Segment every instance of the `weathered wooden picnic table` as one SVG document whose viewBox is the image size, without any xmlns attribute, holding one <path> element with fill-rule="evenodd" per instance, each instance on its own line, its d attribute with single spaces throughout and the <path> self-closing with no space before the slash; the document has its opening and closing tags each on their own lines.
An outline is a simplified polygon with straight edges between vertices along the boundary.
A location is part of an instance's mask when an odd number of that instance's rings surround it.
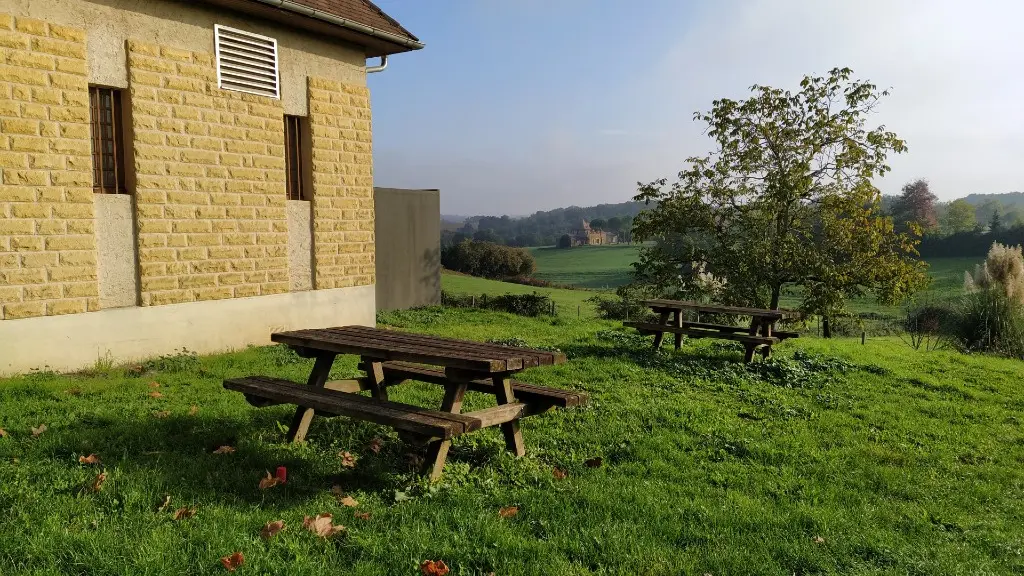
<svg viewBox="0 0 1024 576">
<path fill-rule="evenodd" d="M 658 323 L 642 322 L 625 322 L 626 326 L 637 328 L 642 334 L 654 334 L 654 349 L 660 348 L 666 332 L 675 334 L 675 349 L 680 349 L 683 335 L 693 338 L 714 338 L 731 340 L 741 342 L 745 349 L 744 362 L 750 362 L 759 347 L 764 358 L 770 357 L 772 346 L 785 339 L 799 337 L 796 332 L 774 330 L 774 326 L 779 320 L 797 315 L 794 311 L 727 306 L 686 301 L 657 299 L 644 301 L 643 304 L 659 315 Z M 752 317 L 748 327 L 700 322 L 698 317 L 702 313 L 723 314 L 741 317 L 746 316 Z M 696 312 L 697 321 L 684 321 L 683 316 L 684 312 Z"/>
<path fill-rule="evenodd" d="M 289 441 L 303 441 L 314 416 L 346 416 L 389 426 L 408 436 L 428 443 L 424 471 L 433 479 L 440 477 L 452 439 L 456 436 L 494 425 L 501 427 L 508 450 L 519 456 L 525 453 L 519 420 L 554 408 L 575 406 L 587 403 L 587 394 L 527 384 L 513 380 L 512 375 L 526 368 L 564 363 L 566 357 L 559 352 L 513 347 L 359 326 L 290 331 L 271 334 L 272 341 L 287 345 L 303 357 L 316 359 L 306 385 L 265 375 L 224 380 L 224 388 L 244 393 L 248 402 L 259 407 L 280 404 L 298 405 L 288 433 Z M 440 410 L 434 410 L 388 400 L 388 388 L 410 380 L 439 384 L 446 388 Z M 367 375 L 349 380 L 327 381 L 336 356 L 345 354 L 361 356 L 360 368 Z M 462 400 L 467 391 L 482 392 L 496 397 L 497 406 L 461 415 Z M 369 389 L 369 398 L 358 393 Z"/>
</svg>

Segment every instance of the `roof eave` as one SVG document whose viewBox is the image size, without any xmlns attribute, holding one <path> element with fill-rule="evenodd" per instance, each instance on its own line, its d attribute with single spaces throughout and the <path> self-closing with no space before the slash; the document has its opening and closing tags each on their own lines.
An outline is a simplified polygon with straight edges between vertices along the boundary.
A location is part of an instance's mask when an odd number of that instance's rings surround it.
<svg viewBox="0 0 1024 576">
<path fill-rule="evenodd" d="M 208 2 L 274 20 L 300 28 L 333 36 L 364 47 L 368 58 L 422 49 L 425 45 L 413 36 L 406 37 L 382 30 L 341 17 L 295 3 L 288 0 L 205 0 Z"/>
</svg>

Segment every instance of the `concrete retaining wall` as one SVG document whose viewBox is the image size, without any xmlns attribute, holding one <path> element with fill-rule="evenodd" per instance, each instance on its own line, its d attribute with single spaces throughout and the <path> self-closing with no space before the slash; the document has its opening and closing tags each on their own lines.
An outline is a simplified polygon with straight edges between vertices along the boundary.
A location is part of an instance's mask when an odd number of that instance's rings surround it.
<svg viewBox="0 0 1024 576">
<path fill-rule="evenodd" d="M 440 194 L 438 190 L 414 190 L 375 188 L 376 226 L 375 234 L 377 254 L 376 261 L 377 279 L 376 288 L 377 306 L 379 310 L 392 310 L 439 304 L 441 291 L 440 262 Z"/>
</svg>

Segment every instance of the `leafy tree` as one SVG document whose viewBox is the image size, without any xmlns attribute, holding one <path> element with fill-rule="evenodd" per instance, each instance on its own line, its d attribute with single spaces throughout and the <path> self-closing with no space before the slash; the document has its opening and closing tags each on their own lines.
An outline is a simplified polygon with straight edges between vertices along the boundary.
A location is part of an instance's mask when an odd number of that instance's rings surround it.
<svg viewBox="0 0 1024 576">
<path fill-rule="evenodd" d="M 591 228 L 595 230 L 606 230 L 607 222 L 603 219 L 596 219 L 590 222 Z"/>
<path fill-rule="evenodd" d="M 976 214 L 974 206 L 962 199 L 958 199 L 949 204 L 942 220 L 942 232 L 947 235 L 973 231 L 977 226 Z"/>
<path fill-rule="evenodd" d="M 608 231 L 617 232 L 621 231 L 622 227 L 622 218 L 618 217 L 612 217 L 608 219 L 606 226 Z"/>
<path fill-rule="evenodd" d="M 658 201 L 657 206 L 636 216 L 632 238 L 654 243 L 643 248 L 634 269 L 635 280 L 653 292 L 678 297 L 695 296 L 705 275 L 725 280 L 720 296 L 726 303 L 777 308 L 784 285 L 802 287 L 802 309 L 831 318 L 841 311 L 847 298 L 871 292 L 881 301 L 894 304 L 924 284 L 924 265 L 915 258 L 916 235 L 894 231 L 892 221 L 880 211 L 880 195 L 870 180 L 889 171 L 887 155 L 906 151 L 905 142 L 883 127 L 866 129 L 867 118 L 887 92 L 868 82 L 851 80 L 851 69 L 834 69 L 826 77 L 805 77 L 796 93 L 765 86 L 754 86 L 747 100 L 716 99 L 710 112 L 695 114 L 695 119 L 706 123 L 717 149 L 705 157 L 694 157 L 668 190 L 664 179 L 640 186 L 637 201 Z"/>
<path fill-rule="evenodd" d="M 563 234 L 559 239 L 557 245 L 558 248 L 572 248 L 572 237 L 568 234 Z"/>
<path fill-rule="evenodd" d="M 918 179 L 903 186 L 901 195 L 893 207 L 893 218 L 899 228 L 917 226 L 923 232 L 933 231 L 937 228 L 938 224 L 935 204 L 937 200 L 936 196 L 930 192 L 928 182 L 923 179 Z"/>
<path fill-rule="evenodd" d="M 502 239 L 491 229 L 482 229 L 475 232 L 472 236 L 474 241 L 480 242 L 501 243 Z"/>
</svg>

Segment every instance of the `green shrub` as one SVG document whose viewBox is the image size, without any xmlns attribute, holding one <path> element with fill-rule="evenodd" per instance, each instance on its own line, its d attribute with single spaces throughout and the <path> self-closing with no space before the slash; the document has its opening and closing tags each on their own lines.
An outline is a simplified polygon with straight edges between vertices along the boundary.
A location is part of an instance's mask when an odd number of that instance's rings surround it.
<svg viewBox="0 0 1024 576">
<path fill-rule="evenodd" d="M 522 316 L 535 317 L 552 313 L 552 301 L 549 296 L 537 294 L 508 294 L 491 297 L 485 294 L 479 296 L 454 294 L 442 290 L 442 305 L 447 307 L 462 308 L 473 307 L 506 312 Z"/>
<path fill-rule="evenodd" d="M 965 296 L 951 326 L 952 335 L 962 350 L 969 351 L 990 352 L 1011 357 L 1024 358 L 1024 306 L 999 289 L 988 289 L 971 293 Z"/>
<path fill-rule="evenodd" d="M 467 240 L 442 249 L 441 263 L 447 269 L 475 276 L 494 279 L 502 279 L 507 277 L 530 276 L 536 271 L 536 263 L 532 255 L 526 250 L 485 242 Z"/>
</svg>

